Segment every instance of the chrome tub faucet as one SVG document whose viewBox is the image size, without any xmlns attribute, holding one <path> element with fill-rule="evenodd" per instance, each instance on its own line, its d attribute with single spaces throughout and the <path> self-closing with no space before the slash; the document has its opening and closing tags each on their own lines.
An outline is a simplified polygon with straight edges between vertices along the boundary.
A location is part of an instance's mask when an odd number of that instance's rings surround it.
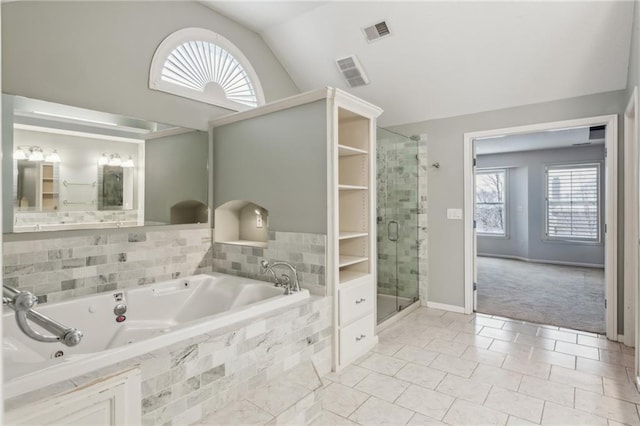
<svg viewBox="0 0 640 426">
<path fill-rule="evenodd" d="M 264 274 L 270 273 L 276 287 L 284 287 L 286 296 L 292 293 L 301 291 L 297 271 L 294 266 L 286 262 L 279 261 L 271 263 L 264 258 L 260 263 L 262 270 Z M 283 273 L 279 278 L 273 270 L 276 267 L 285 267 L 291 270 L 293 278 L 293 282 L 289 275 Z"/>
</svg>

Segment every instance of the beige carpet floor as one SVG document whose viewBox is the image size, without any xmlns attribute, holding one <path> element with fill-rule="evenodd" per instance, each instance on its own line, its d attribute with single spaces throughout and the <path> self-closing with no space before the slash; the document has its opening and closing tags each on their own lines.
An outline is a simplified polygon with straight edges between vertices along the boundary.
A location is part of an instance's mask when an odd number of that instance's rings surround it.
<svg viewBox="0 0 640 426">
<path fill-rule="evenodd" d="M 478 274 L 477 281 L 477 311 L 483 313 L 533 322 L 553 325 L 598 333 L 605 333 L 604 282 L 604 270 L 600 269 L 532 263 L 516 260 L 485 257 L 477 257 Z"/>
</svg>

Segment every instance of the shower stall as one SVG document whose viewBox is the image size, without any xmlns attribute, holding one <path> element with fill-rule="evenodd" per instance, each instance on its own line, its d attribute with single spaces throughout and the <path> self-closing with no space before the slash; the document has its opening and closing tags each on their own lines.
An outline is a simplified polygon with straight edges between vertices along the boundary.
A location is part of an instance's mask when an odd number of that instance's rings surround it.
<svg viewBox="0 0 640 426">
<path fill-rule="evenodd" d="M 418 223 L 419 201 L 418 180 L 419 176 L 418 145 L 417 138 L 410 138 L 383 128 L 378 128 L 377 133 L 377 251 L 378 255 L 377 266 L 378 275 L 377 284 L 377 322 L 381 323 L 395 314 L 418 300 L 419 290 Z"/>
</svg>

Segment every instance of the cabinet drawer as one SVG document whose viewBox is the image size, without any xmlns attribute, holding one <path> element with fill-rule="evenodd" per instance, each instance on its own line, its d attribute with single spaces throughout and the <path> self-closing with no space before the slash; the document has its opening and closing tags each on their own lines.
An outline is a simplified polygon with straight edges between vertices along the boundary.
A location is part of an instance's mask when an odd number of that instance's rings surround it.
<svg viewBox="0 0 640 426">
<path fill-rule="evenodd" d="M 341 288 L 339 292 L 339 322 L 341 326 L 345 325 L 373 310 L 373 290 L 372 275 L 369 275 L 359 280 L 355 283 L 346 288 Z"/>
<path fill-rule="evenodd" d="M 371 348 L 374 336 L 374 322 L 373 315 L 371 314 L 340 330 L 340 364 L 345 365 L 366 352 Z"/>
</svg>

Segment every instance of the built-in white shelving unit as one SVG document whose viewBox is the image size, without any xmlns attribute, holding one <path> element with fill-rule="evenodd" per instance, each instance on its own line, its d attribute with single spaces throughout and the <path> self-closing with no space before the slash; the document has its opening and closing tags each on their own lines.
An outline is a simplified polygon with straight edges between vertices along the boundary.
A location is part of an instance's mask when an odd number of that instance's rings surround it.
<svg viewBox="0 0 640 426">
<path fill-rule="evenodd" d="M 217 119 L 211 123 L 213 128 L 214 160 L 218 152 L 237 155 L 238 140 L 229 135 L 239 136 L 243 143 L 242 157 L 245 163 L 254 165 L 239 173 L 234 169 L 218 168 L 215 182 L 233 182 L 227 187 L 220 186 L 217 195 L 214 185 L 214 198 L 261 201 L 270 211 L 270 216 L 284 232 L 289 224 L 281 221 L 284 212 L 289 215 L 292 208 L 301 207 L 300 198 L 304 198 L 317 209 L 309 214 L 311 222 L 318 210 L 327 206 L 326 296 L 332 297 L 333 315 L 333 370 L 339 370 L 372 348 L 377 343 L 376 328 L 375 162 L 376 120 L 383 110 L 339 89 L 325 88 L 295 96 Z M 296 155 L 303 157 L 309 148 L 326 154 L 326 196 L 323 185 L 314 187 L 317 197 L 308 189 L 286 184 L 303 181 L 309 177 L 296 160 Z M 215 223 L 215 241 L 247 245 L 242 233 L 228 231 L 224 221 L 220 216 L 229 213 L 217 207 Z M 297 144 L 291 144 L 272 161 L 263 160 L 272 157 L 275 145 L 288 143 L 295 139 Z M 313 174 L 315 183 L 324 176 L 323 169 L 317 170 L 321 175 Z M 324 159 L 318 158 L 318 163 L 305 162 L 307 169 L 311 169 Z M 304 228 L 307 224 L 295 219 L 298 228 Z M 290 191 L 298 197 L 289 196 L 277 198 Z M 235 222 L 242 223 L 237 214 L 231 217 Z M 245 140 L 251 134 L 260 141 Z M 308 127 L 296 126 L 301 122 L 309 123 Z M 283 161 L 280 156 L 289 155 L 289 161 Z M 284 127 L 288 130 L 286 136 L 280 133 Z M 287 120 L 287 116 L 291 117 L 291 127 Z M 224 127 L 233 124 L 234 129 Z M 229 194 L 229 188 L 233 188 L 233 194 Z"/>
<path fill-rule="evenodd" d="M 377 341 L 375 334 L 375 312 L 376 306 L 375 293 L 376 271 L 375 230 L 375 121 L 381 110 L 354 97 L 338 92 L 334 98 L 333 115 L 337 138 L 332 141 L 335 147 L 333 162 L 335 186 L 333 190 L 335 206 L 334 227 L 337 236 L 334 240 L 337 262 L 334 297 L 337 304 L 337 315 L 335 323 L 335 346 L 334 369 L 339 370 L 370 349 Z"/>
</svg>

